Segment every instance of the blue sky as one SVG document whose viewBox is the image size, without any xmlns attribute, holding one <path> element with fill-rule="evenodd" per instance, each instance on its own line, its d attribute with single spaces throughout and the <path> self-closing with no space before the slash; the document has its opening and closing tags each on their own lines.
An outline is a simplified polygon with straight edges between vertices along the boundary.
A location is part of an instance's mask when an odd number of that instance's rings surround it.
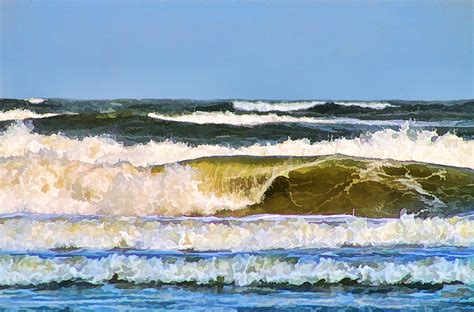
<svg viewBox="0 0 474 312">
<path fill-rule="evenodd" d="M 213 99 L 220 98 L 319 99 L 457 99 L 474 97 L 473 46 L 473 7 L 470 1 L 193 1 L 20 1 L 0 0 L 0 97 L 133 98 L 180 98 Z"/>
</svg>

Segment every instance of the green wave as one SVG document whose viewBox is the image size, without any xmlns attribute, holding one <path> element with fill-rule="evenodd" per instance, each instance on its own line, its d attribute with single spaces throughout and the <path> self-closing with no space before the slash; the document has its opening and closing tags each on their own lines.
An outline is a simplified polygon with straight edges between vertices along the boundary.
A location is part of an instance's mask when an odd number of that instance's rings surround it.
<svg viewBox="0 0 474 312">
<path fill-rule="evenodd" d="M 248 200 L 254 203 L 240 210 L 220 211 L 220 216 L 245 216 L 255 214 L 316 214 L 320 215 L 345 214 L 374 218 L 397 217 L 403 212 L 416 214 L 423 217 L 434 216 L 448 216 L 471 211 L 474 206 L 474 171 L 469 169 L 428 164 L 422 163 L 367 159 L 339 156 L 313 157 L 247 157 L 218 157 L 198 159 L 181 163 L 196 169 L 200 183 L 199 187 L 202 192 L 231 197 L 237 200 Z M 160 172 L 163 167 L 154 167 L 152 172 Z"/>
</svg>

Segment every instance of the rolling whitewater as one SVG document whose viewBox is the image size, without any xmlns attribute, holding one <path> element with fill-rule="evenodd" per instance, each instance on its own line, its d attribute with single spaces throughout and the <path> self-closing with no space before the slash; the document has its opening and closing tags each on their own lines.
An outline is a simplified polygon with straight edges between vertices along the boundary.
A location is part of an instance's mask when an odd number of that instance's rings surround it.
<svg viewBox="0 0 474 312">
<path fill-rule="evenodd" d="M 308 100 L 300 101 L 226 100 L 215 101 L 132 99 L 98 100 L 40 99 L 0 99 L 0 309 L 14 304 L 31 309 L 39 306 L 105 309 L 119 305 L 151 309 L 156 301 L 173 308 L 192 304 L 218 309 L 236 305 L 244 310 L 278 306 L 289 308 L 346 307 L 380 310 L 434 308 L 469 311 L 474 303 L 474 101 L 364 101 Z"/>
</svg>

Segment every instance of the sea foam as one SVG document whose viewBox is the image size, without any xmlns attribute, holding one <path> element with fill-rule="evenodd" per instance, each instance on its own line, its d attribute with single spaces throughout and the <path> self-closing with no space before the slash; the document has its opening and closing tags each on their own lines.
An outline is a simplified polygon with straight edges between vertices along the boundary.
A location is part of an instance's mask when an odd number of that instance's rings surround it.
<svg viewBox="0 0 474 312">
<path fill-rule="evenodd" d="M 309 109 L 313 107 L 326 104 L 332 102 L 318 101 L 288 102 L 276 102 L 254 101 L 234 101 L 233 104 L 234 108 L 239 110 L 246 111 L 257 111 L 261 112 L 278 111 L 291 111 L 304 110 Z M 364 108 L 368 108 L 377 110 L 381 110 L 390 107 L 397 107 L 387 102 L 360 102 L 338 101 L 333 103 L 342 106 L 356 106 Z"/>
<path fill-rule="evenodd" d="M 11 110 L 5 111 L 0 112 L 0 121 L 18 120 L 31 119 L 47 118 L 56 116 L 59 114 L 51 113 L 38 113 L 25 109 L 15 109 Z"/>
<path fill-rule="evenodd" d="M 340 154 L 348 156 L 423 162 L 444 165 L 470 168 L 474 169 L 474 141 L 469 141 L 449 133 L 440 136 L 434 131 L 412 129 L 405 125 L 398 130 L 386 129 L 352 139 L 345 138 L 311 143 L 308 139 L 293 140 L 289 139 L 283 142 L 275 144 L 256 144 L 248 146 L 237 147 L 203 144 L 195 146 L 180 142 L 165 141 L 125 146 L 121 143 L 105 137 L 86 137 L 80 140 L 69 138 L 61 134 L 45 135 L 37 134 L 22 124 L 11 125 L 5 132 L 0 134 L 0 157 L 24 156 L 46 151 L 69 160 L 75 160 L 94 164 L 128 162 L 136 166 L 145 166 L 167 164 L 189 159 L 204 157 L 244 155 L 257 156 L 314 156 Z"/>
<path fill-rule="evenodd" d="M 282 249 L 335 248 L 345 246 L 368 247 L 419 246 L 426 247 L 449 246 L 467 247 L 474 246 L 474 220 L 468 217 L 434 218 L 420 219 L 408 214 L 396 219 L 371 219 L 345 216 L 333 221 L 330 217 L 309 217 L 255 216 L 251 218 L 200 218 L 180 217 L 174 218 L 100 217 L 88 218 L 66 217 L 43 217 L 27 215 L 22 217 L 17 216 L 0 219 L 0 249 L 14 251 L 41 250 L 64 248 L 107 249 L 122 248 L 154 250 L 232 251 L 237 252 Z"/>
<path fill-rule="evenodd" d="M 358 264 L 325 258 L 319 260 L 301 259 L 294 261 L 288 261 L 283 258 L 274 258 L 266 256 L 240 255 L 220 258 L 216 257 L 191 261 L 181 258 L 142 257 L 134 255 L 112 255 L 107 257 L 91 259 L 83 257 L 45 259 L 37 256 L 0 256 L 0 285 L 4 286 L 45 284 L 54 282 L 58 283 L 67 281 L 100 284 L 114 279 L 135 284 L 152 283 L 168 284 L 187 283 L 194 283 L 198 285 L 221 284 L 231 284 L 239 286 L 288 284 L 298 286 L 306 283 L 313 284 L 322 282 L 333 284 L 348 280 L 364 285 L 429 284 L 462 283 L 474 284 L 474 274 L 473 259 L 462 260 L 458 259 L 452 260 L 436 257 L 404 263 L 385 262 Z"/>
<path fill-rule="evenodd" d="M 319 105 L 323 105 L 326 103 L 323 101 L 297 102 L 276 102 L 254 101 L 255 102 L 249 101 L 234 101 L 232 103 L 235 109 L 246 111 L 257 111 L 261 112 L 278 111 L 288 111 L 305 110 Z"/>
<path fill-rule="evenodd" d="M 280 123 L 320 124 L 344 124 L 361 125 L 384 126 L 401 126 L 406 122 L 402 120 L 365 120 L 350 118 L 325 118 L 303 117 L 296 117 L 292 116 L 278 115 L 271 113 L 263 115 L 251 114 L 237 114 L 228 111 L 224 112 L 204 112 L 198 111 L 190 114 L 176 115 L 167 115 L 156 113 L 149 113 L 148 116 L 152 118 L 169 121 L 194 123 L 197 124 L 225 124 L 237 126 L 252 126 L 265 124 Z M 438 123 L 422 122 L 412 122 L 413 125 L 418 125 L 427 126 Z"/>
</svg>

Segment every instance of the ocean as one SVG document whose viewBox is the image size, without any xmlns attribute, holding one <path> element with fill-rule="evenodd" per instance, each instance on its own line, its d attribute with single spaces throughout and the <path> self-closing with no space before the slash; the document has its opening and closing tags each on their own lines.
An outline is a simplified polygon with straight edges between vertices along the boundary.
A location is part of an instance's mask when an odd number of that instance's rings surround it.
<svg viewBox="0 0 474 312">
<path fill-rule="evenodd" d="M 320 100 L 279 101 L 234 99 L 209 101 L 153 99 L 77 100 L 63 99 L 0 99 L 0 310 L 83 310 L 288 311 L 338 310 L 349 311 L 473 311 L 474 302 L 474 100 L 442 101 L 359 101 Z"/>
</svg>

